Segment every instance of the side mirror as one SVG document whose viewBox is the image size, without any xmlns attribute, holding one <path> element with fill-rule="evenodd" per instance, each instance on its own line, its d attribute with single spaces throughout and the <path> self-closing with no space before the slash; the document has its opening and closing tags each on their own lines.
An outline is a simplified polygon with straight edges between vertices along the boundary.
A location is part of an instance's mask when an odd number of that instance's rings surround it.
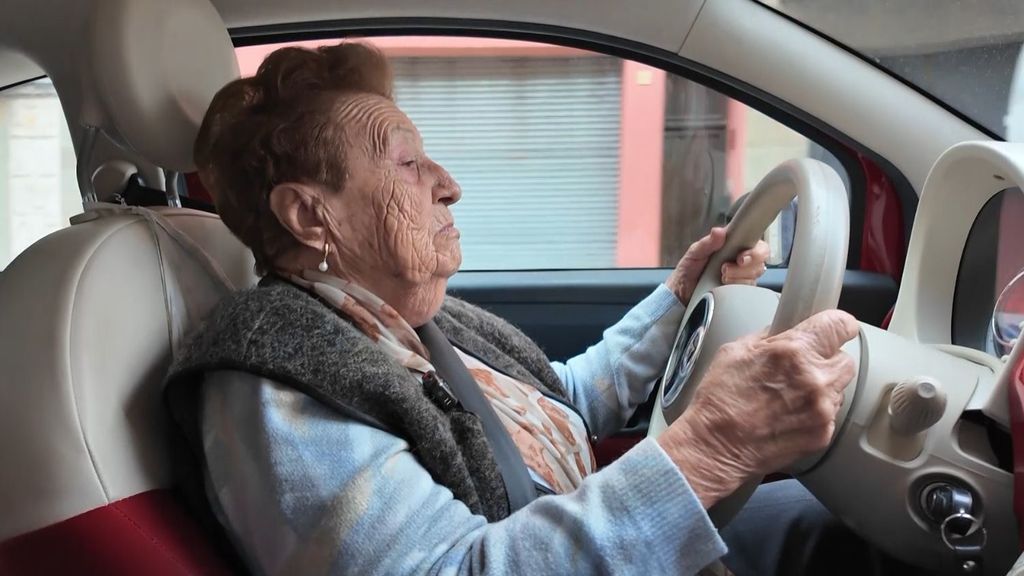
<svg viewBox="0 0 1024 576">
<path fill-rule="evenodd" d="M 1009 354 L 1024 329 L 1024 270 L 1015 277 L 1008 283 L 999 296 L 994 307 L 989 336 L 992 350 L 1000 357 Z"/>
<path fill-rule="evenodd" d="M 766 231 L 766 241 L 772 249 L 771 257 L 769 261 L 769 265 L 788 267 L 793 244 L 798 210 L 797 200 L 795 197 L 788 206 L 782 210 L 776 220 Z"/>
<path fill-rule="evenodd" d="M 788 267 L 795 231 L 795 227 L 798 209 L 796 198 L 788 206 L 784 208 L 766 230 L 762 239 L 770 246 L 770 255 L 766 264 L 770 267 Z M 743 194 L 733 203 L 726 215 L 726 222 L 731 221 L 733 217 L 747 198 L 747 194 Z"/>
</svg>

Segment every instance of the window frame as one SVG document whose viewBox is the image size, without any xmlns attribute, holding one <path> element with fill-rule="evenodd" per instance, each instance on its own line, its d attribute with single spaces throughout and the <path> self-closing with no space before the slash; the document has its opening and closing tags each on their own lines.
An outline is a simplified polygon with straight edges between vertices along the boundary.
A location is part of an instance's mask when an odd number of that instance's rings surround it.
<svg viewBox="0 0 1024 576">
<path fill-rule="evenodd" d="M 419 18 L 391 17 L 276 24 L 233 28 L 228 31 L 236 47 L 276 43 L 358 37 L 427 35 L 500 38 L 541 42 L 586 50 L 641 63 L 698 83 L 759 112 L 808 138 L 835 156 L 847 171 L 851 188 L 851 224 L 847 269 L 859 270 L 864 225 L 867 181 L 858 154 L 873 162 L 880 168 L 894 188 L 902 208 L 905 252 L 909 240 L 918 198 L 906 177 L 882 156 L 818 118 L 758 88 L 697 62 L 682 57 L 675 53 L 636 42 L 604 34 L 558 26 L 489 20 L 427 17 Z"/>
<path fill-rule="evenodd" d="M 22 85 L 37 81 L 48 77 L 44 74 L 11 83 L 6 85 L 0 86 L 0 92 L 7 91 L 5 90 L 16 88 Z"/>
<path fill-rule="evenodd" d="M 12 90 L 35 83 L 41 80 L 45 80 L 53 87 L 52 80 L 46 73 L 8 84 L 0 87 L 0 94 Z M 7 254 L 9 258 L 6 262 L 0 259 L 0 273 L 4 272 L 29 246 L 15 253 L 10 253 L 10 238 L 0 239 L 0 246 Z M 54 86 L 53 95 L 57 97 L 61 109 L 60 124 L 66 132 L 72 147 L 74 144 L 74 136 L 71 131 L 71 127 L 67 124 L 59 94 Z M 10 209 L 11 196 L 0 188 L 0 214 Z M 0 141 L 0 152 L 6 152 L 5 148 L 9 143 L 5 141 Z M 71 226 L 70 222 L 61 220 L 65 223 L 58 230 Z M 77 166 L 77 150 L 75 150 L 75 161 Z M 36 242 L 42 238 L 36 238 L 32 244 Z"/>
</svg>

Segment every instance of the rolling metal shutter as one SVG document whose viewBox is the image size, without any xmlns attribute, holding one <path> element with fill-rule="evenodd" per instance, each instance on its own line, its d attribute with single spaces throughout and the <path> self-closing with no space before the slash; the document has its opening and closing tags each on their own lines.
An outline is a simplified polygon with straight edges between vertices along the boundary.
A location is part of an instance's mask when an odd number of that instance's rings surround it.
<svg viewBox="0 0 1024 576">
<path fill-rule="evenodd" d="M 464 57 L 460 58 L 394 58 L 397 102 L 417 125 L 424 139 L 426 152 L 452 174 L 463 188 L 463 199 L 453 207 L 457 225 L 462 232 L 463 270 L 594 268 L 615 267 L 618 204 L 621 64 L 617 59 L 605 57 L 555 58 L 518 58 Z"/>
</svg>

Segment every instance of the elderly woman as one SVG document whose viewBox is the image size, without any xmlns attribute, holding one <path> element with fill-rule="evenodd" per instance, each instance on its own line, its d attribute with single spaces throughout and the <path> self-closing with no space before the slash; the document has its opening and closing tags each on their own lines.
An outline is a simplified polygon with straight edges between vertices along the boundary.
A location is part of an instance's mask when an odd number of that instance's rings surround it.
<svg viewBox="0 0 1024 576">
<path fill-rule="evenodd" d="M 223 302 L 176 361 L 168 381 L 172 408 L 199 459 L 209 505 L 252 571 L 272 574 L 696 573 L 726 553 L 726 546 L 704 511 L 750 478 L 776 469 L 827 444 L 853 363 L 838 348 L 858 330 L 855 320 L 839 311 L 819 315 L 783 335 L 747 339 L 721 349 L 687 413 L 658 438 L 643 441 L 614 463 L 597 471 L 591 443 L 616 432 L 652 391 L 693 288 L 710 255 L 724 244 L 725 230 L 717 229 L 690 247 L 667 281 L 606 332 L 602 341 L 566 363 L 551 362 L 517 329 L 484 311 L 445 295 L 447 280 L 460 268 L 460 238 L 450 208 L 463 194 L 453 177 L 427 155 L 416 127 L 394 104 L 388 62 L 371 47 L 352 43 L 311 51 L 286 47 L 271 54 L 254 77 L 234 81 L 217 93 L 196 143 L 196 160 L 226 225 L 253 251 L 262 283 Z M 763 271 L 767 250 L 763 243 L 721 268 L 724 282 L 754 282 Z M 770 531 L 783 535 L 794 505 L 790 494 Z M 741 530 L 736 540 L 740 551 L 759 538 Z M 762 571 L 740 557 L 733 569 Z"/>
</svg>

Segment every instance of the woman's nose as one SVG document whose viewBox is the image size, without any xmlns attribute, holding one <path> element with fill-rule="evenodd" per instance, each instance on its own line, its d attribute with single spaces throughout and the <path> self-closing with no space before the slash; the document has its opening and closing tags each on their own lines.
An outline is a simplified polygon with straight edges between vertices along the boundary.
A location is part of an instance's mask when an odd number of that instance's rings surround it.
<svg viewBox="0 0 1024 576">
<path fill-rule="evenodd" d="M 432 192 L 434 202 L 439 202 L 446 205 L 450 205 L 458 202 L 462 194 L 461 188 L 451 175 L 441 166 L 436 163 L 432 162 L 431 168 L 435 173 L 436 176 Z"/>
</svg>

